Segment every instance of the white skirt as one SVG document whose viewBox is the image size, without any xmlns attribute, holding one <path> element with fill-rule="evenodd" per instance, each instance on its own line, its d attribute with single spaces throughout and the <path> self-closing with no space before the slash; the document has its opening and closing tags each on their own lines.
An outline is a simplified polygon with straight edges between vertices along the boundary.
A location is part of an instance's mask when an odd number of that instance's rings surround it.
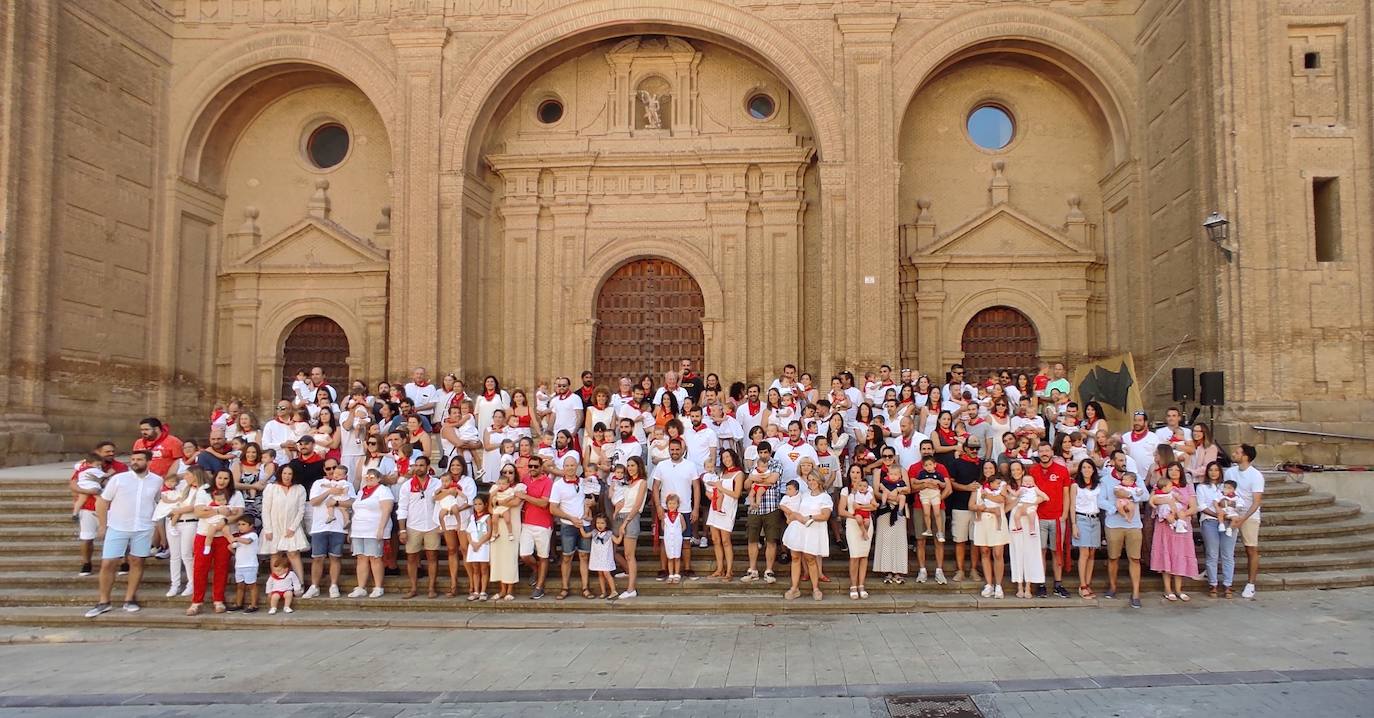
<svg viewBox="0 0 1374 718">
<path fill-rule="evenodd" d="M 797 522 L 790 522 L 783 535 L 783 542 L 786 547 L 793 551 L 821 557 L 829 557 L 829 541 L 827 523 L 823 521 L 815 521 L 809 527 Z"/>
<path fill-rule="evenodd" d="M 728 532 L 733 531 L 735 525 L 738 503 L 728 500 L 722 503 L 722 511 L 710 510 L 706 522 L 706 526 Z"/>
</svg>

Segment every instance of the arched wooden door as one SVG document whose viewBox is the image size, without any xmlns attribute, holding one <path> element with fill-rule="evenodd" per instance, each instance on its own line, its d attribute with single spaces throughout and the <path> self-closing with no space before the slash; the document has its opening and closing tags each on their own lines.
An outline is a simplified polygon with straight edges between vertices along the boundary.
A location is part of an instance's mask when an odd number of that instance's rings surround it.
<svg viewBox="0 0 1374 718">
<path fill-rule="evenodd" d="M 319 366 L 323 369 L 329 384 L 340 394 L 347 392 L 349 368 L 347 362 L 349 354 L 349 343 L 344 331 L 334 320 L 321 316 L 309 316 L 300 321 L 287 337 L 282 350 L 283 363 L 281 389 L 281 397 L 292 396 L 291 385 L 298 370 Z"/>
<path fill-rule="evenodd" d="M 704 364 L 704 337 L 702 323 L 704 300 L 700 287 L 685 269 L 665 259 L 651 258 L 632 261 L 617 268 L 604 282 L 597 297 L 596 312 L 597 324 L 593 350 L 594 370 L 599 382 L 610 383 L 623 376 L 636 377 L 644 372 L 658 375 L 677 368 L 681 359 L 691 359 L 697 368 Z"/>
<path fill-rule="evenodd" d="M 983 380 L 989 372 L 1005 370 L 1013 372 L 1022 371 L 1033 373 L 1039 362 L 1039 349 L 1038 334 L 1034 326 L 1024 314 L 1008 306 L 996 306 L 979 311 L 965 326 L 962 337 L 963 364 L 966 369 L 965 380 Z"/>
</svg>

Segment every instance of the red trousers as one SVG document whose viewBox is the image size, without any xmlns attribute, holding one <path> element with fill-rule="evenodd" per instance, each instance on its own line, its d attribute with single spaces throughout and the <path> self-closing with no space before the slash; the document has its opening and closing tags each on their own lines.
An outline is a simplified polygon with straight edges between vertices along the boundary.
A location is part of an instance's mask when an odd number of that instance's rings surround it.
<svg viewBox="0 0 1374 718">
<path fill-rule="evenodd" d="M 192 603 L 203 603 L 207 579 L 213 568 L 212 601 L 220 603 L 225 603 L 226 589 L 232 556 L 227 539 L 218 536 L 213 539 L 209 555 L 204 552 L 206 536 L 196 534 L 193 551 L 194 559 L 194 570 L 192 586 Z"/>
</svg>

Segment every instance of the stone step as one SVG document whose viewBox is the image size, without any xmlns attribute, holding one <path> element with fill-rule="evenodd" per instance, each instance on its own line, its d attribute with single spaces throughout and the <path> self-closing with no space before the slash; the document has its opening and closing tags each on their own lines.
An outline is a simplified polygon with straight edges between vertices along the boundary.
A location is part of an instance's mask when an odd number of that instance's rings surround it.
<svg viewBox="0 0 1374 718">
<path fill-rule="evenodd" d="M 1357 502 L 1339 500 L 1328 506 L 1313 508 L 1282 510 L 1271 512 L 1262 510 L 1262 519 L 1265 526 L 1298 525 L 1309 525 L 1327 521 L 1355 517 L 1361 515 L 1361 507 Z"/>
</svg>

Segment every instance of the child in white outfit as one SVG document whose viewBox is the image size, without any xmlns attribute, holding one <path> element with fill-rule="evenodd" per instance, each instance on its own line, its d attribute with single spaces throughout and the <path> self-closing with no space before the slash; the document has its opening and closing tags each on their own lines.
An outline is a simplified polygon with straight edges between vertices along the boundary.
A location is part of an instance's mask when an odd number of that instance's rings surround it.
<svg viewBox="0 0 1374 718">
<path fill-rule="evenodd" d="M 294 613 L 291 605 L 293 597 L 302 593 L 302 585 L 298 576 L 291 568 L 285 552 L 277 552 L 272 559 L 270 576 L 266 584 L 266 589 L 269 595 L 269 614 L 276 614 L 279 601 L 283 604 L 285 613 Z"/>
<path fill-rule="evenodd" d="M 1010 522 L 1011 532 L 1016 533 L 1027 529 L 1030 536 L 1038 535 L 1038 518 L 1036 506 L 1039 502 L 1037 495 L 1039 492 L 1028 474 L 1023 477 L 1023 486 L 1017 490 L 1015 503 L 1012 508 Z"/>
<path fill-rule="evenodd" d="M 1236 529 L 1230 525 L 1231 520 L 1239 516 L 1248 506 L 1246 499 L 1237 493 L 1237 483 L 1232 480 L 1225 480 L 1222 485 L 1222 495 L 1215 501 L 1214 510 L 1224 528 L 1224 532 L 1228 537 L 1235 536 Z"/>
<path fill-rule="evenodd" d="M 351 499 L 347 490 L 351 488 L 351 484 L 347 479 L 339 480 L 321 479 L 318 483 L 329 489 L 340 488 L 345 490 L 341 495 L 329 494 L 323 503 L 326 513 L 326 522 L 331 523 L 338 517 L 342 520 L 343 528 L 348 528 L 350 521 L 349 511 L 343 504 Z"/>
<path fill-rule="evenodd" d="M 680 500 L 676 494 L 669 494 L 665 500 L 665 510 L 662 517 L 661 534 L 665 555 L 668 561 L 669 575 L 667 579 L 669 583 L 678 583 L 681 579 L 681 561 L 683 537 L 686 526 L 686 518 L 679 512 Z"/>
<path fill-rule="evenodd" d="M 235 566 L 236 602 L 246 614 L 258 611 L 258 597 L 257 574 L 259 566 L 258 548 L 260 543 L 258 535 L 253 529 L 252 520 L 245 517 L 238 520 L 239 534 L 232 540 L 235 551 Z"/>
</svg>

